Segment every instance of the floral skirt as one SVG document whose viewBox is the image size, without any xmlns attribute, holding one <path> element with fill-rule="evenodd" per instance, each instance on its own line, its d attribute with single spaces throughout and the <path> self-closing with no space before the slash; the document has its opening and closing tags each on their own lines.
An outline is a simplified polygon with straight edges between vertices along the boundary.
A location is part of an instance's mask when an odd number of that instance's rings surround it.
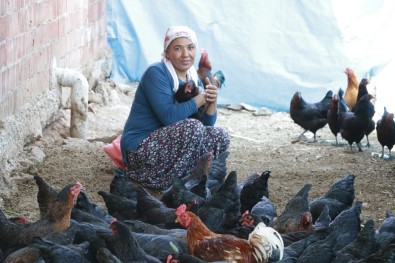
<svg viewBox="0 0 395 263">
<path fill-rule="evenodd" d="M 171 186 L 173 176 L 182 178 L 190 174 L 200 157 L 205 153 L 212 152 L 215 159 L 221 153 L 228 149 L 230 142 L 229 134 L 223 128 L 211 126 L 204 126 L 200 121 L 193 119 L 186 119 L 181 121 L 154 131 L 145 139 L 140 144 L 137 151 L 128 151 L 127 167 L 126 172 L 128 178 L 139 183 L 145 187 L 162 190 Z"/>
</svg>

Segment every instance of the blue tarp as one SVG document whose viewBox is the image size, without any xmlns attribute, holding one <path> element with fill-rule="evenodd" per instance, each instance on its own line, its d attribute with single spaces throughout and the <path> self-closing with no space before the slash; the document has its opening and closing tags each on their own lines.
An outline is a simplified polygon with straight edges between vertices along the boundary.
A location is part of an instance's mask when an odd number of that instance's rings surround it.
<svg viewBox="0 0 395 263">
<path fill-rule="evenodd" d="M 376 112 L 382 113 L 384 105 L 391 111 L 395 111 L 394 98 L 394 89 L 391 77 L 395 74 L 395 1 L 389 0 L 374 1 L 364 0 L 343 1 L 339 0 L 323 1 L 250 0 L 246 1 L 226 0 L 192 0 L 188 1 L 170 0 L 163 1 L 147 0 L 108 0 L 108 43 L 114 54 L 114 64 L 111 78 L 122 83 L 138 81 L 148 65 L 161 59 L 164 34 L 170 25 L 186 25 L 195 30 L 199 41 L 199 49 L 206 48 L 214 71 L 222 70 L 226 78 L 225 85 L 220 91 L 219 104 L 245 103 L 259 107 L 267 107 L 275 110 L 288 111 L 291 98 L 296 91 L 301 91 L 306 101 L 315 102 L 323 98 L 328 89 L 337 92 L 340 87 L 346 89 L 347 79 L 343 69 L 347 67 L 353 68 L 359 78 L 370 77 L 377 91 Z M 200 56 L 199 50 L 196 60 L 196 67 Z"/>
</svg>

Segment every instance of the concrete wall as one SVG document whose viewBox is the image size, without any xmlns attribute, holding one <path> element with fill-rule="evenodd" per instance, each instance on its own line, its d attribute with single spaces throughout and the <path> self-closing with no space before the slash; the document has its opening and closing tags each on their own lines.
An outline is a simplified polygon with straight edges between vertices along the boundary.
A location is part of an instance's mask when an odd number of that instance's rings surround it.
<svg viewBox="0 0 395 263">
<path fill-rule="evenodd" d="M 112 55 L 107 46 L 106 20 L 107 0 L 0 0 L 0 155 L 0 196 L 8 195 L 11 191 L 15 190 L 15 185 L 9 175 L 16 165 L 14 161 L 25 145 L 35 139 L 40 137 L 44 128 L 56 118 L 60 105 L 60 92 L 50 80 L 50 69 L 52 59 L 56 59 L 57 67 L 74 69 L 84 74 L 87 78 L 91 89 L 95 86 L 98 80 L 109 75 L 111 68 L 111 61 Z"/>
</svg>

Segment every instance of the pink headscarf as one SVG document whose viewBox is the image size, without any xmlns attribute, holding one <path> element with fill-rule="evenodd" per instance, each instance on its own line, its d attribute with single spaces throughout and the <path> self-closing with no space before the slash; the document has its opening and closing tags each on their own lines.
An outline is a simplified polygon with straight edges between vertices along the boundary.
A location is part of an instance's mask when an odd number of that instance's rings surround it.
<svg viewBox="0 0 395 263">
<path fill-rule="evenodd" d="M 172 26 L 170 27 L 169 27 L 166 33 L 164 41 L 164 47 L 163 52 L 165 52 L 168 47 L 173 40 L 177 38 L 184 37 L 190 39 L 197 47 L 198 43 L 197 38 L 195 33 L 193 30 L 186 26 Z"/>
</svg>

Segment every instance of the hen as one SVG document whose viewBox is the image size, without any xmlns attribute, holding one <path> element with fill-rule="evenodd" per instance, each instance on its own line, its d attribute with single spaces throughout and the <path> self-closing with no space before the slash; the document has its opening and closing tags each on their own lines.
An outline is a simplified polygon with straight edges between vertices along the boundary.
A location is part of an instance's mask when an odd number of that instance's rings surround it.
<svg viewBox="0 0 395 263">
<path fill-rule="evenodd" d="M 317 219 L 321 214 L 325 206 L 328 206 L 329 216 L 332 220 L 342 211 L 350 207 L 354 201 L 355 195 L 354 183 L 355 179 L 355 175 L 350 174 L 342 178 L 335 181 L 324 195 L 315 199 L 310 202 L 310 211 L 313 217 L 313 221 L 316 222 Z"/>
<path fill-rule="evenodd" d="M 353 262 L 357 260 L 365 258 L 369 255 L 375 253 L 380 247 L 379 243 L 375 240 L 374 235 L 375 235 L 374 222 L 373 220 L 369 220 L 365 223 L 364 227 L 354 240 L 354 241 L 349 244 L 340 250 L 337 254 L 334 262 Z"/>
<path fill-rule="evenodd" d="M 339 96 L 338 94 L 334 94 L 332 98 L 331 103 L 328 110 L 327 117 L 327 122 L 330 130 L 335 137 L 335 143 L 337 147 L 338 145 L 338 140 L 337 136 L 340 131 L 340 129 L 338 121 L 338 110 Z"/>
<path fill-rule="evenodd" d="M 333 91 L 328 91 L 325 96 L 322 100 L 316 103 L 307 103 L 302 97 L 301 92 L 296 92 L 293 97 L 290 104 L 290 116 L 293 121 L 297 124 L 305 130 L 300 134 L 299 139 L 305 132 L 309 131 L 314 134 L 314 141 L 316 141 L 316 132 L 327 124 L 327 113 L 332 99 Z"/>
<path fill-rule="evenodd" d="M 137 195 L 136 191 L 135 190 L 136 187 L 134 183 L 127 179 L 124 172 L 121 168 L 117 168 L 114 172 L 114 177 L 110 184 L 110 193 L 114 195 L 122 196 L 132 200 L 136 201 Z"/>
<path fill-rule="evenodd" d="M 213 75 L 211 71 L 212 69 L 211 63 L 208 57 L 207 51 L 204 49 L 202 49 L 201 56 L 200 60 L 199 60 L 197 72 L 199 77 L 203 83 L 206 83 L 206 78 L 208 78 L 209 79 L 211 84 L 215 85 L 217 88 L 221 88 L 225 80 L 225 77 L 222 71 L 218 71 L 215 73 Z"/>
<path fill-rule="evenodd" d="M 182 84 L 179 84 L 179 86 L 175 94 L 175 98 L 178 103 L 186 102 L 187 101 L 199 94 L 199 88 L 198 88 L 193 80 L 190 80 Z"/>
<path fill-rule="evenodd" d="M 283 242 L 279 233 L 270 227 L 266 227 L 263 223 L 259 224 L 250 235 L 248 240 L 239 238 L 228 234 L 218 234 L 213 232 L 206 227 L 199 217 L 191 212 L 186 211 L 186 205 L 182 205 L 176 210 L 177 220 L 181 225 L 187 229 L 188 249 L 191 254 L 206 261 L 212 261 L 243 262 L 255 263 L 262 262 L 269 262 L 269 259 L 276 260 L 282 259 L 284 247 Z"/>
<path fill-rule="evenodd" d="M 199 208 L 198 213 L 197 213 L 200 218 L 211 231 L 218 232 L 226 232 L 236 226 L 241 214 L 240 213 L 240 193 L 237 186 L 237 175 L 235 171 L 232 171 L 227 177 L 224 182 L 214 195 L 208 198 L 203 206 Z"/>
<path fill-rule="evenodd" d="M 347 76 L 347 87 L 345 93 L 344 98 L 350 111 L 352 110 L 355 105 L 357 101 L 358 92 L 359 86 L 359 82 L 354 72 L 351 68 L 347 67 L 344 72 Z"/>
<path fill-rule="evenodd" d="M 391 152 L 392 149 L 395 144 L 395 127 L 394 114 L 387 111 L 386 107 L 384 107 L 384 112 L 381 118 L 377 121 L 376 130 L 377 138 L 382 147 L 382 151 L 381 158 L 385 159 L 384 150 L 385 147 L 387 147 L 389 152 L 388 159 L 392 159 Z"/>
<path fill-rule="evenodd" d="M 139 220 L 148 223 L 159 226 L 165 228 L 175 228 L 179 226 L 175 222 L 176 217 L 174 213 L 176 209 L 166 207 L 162 202 L 153 196 L 142 187 L 136 187 L 137 195 L 137 204 L 136 208 L 139 215 Z"/>
<path fill-rule="evenodd" d="M 227 163 L 226 161 L 230 153 L 229 151 L 225 151 L 220 154 L 219 155 L 216 159 L 212 160 L 208 175 L 207 182 L 207 184 L 206 184 L 212 194 L 213 194 L 224 181 L 226 177 L 227 173 Z"/>
<path fill-rule="evenodd" d="M 134 235 L 125 224 L 121 222 L 114 219 L 110 226 L 112 233 L 111 235 L 105 234 L 103 236 L 109 250 L 118 258 L 123 262 L 139 262 L 156 263 L 160 263 L 160 260 L 148 254 L 143 250 L 138 242 L 135 238 Z"/>
<path fill-rule="evenodd" d="M 311 215 L 309 211 L 309 205 L 308 194 L 312 186 L 311 184 L 305 184 L 301 190 L 291 199 L 287 203 L 285 207 L 283 212 L 274 220 L 270 226 L 277 230 L 280 233 L 285 233 L 301 231 L 307 231 L 307 232 L 312 230 L 312 219 Z"/>
<path fill-rule="evenodd" d="M 71 210 L 73 207 L 76 199 L 81 189 L 81 183 L 76 183 L 74 184 L 70 184 L 64 187 L 57 195 L 54 201 L 48 204 L 48 210 L 45 216 L 35 222 L 22 224 L 14 224 L 7 220 L 2 220 L 0 217 L 0 248 L 5 249 L 16 247 L 21 247 L 26 246 L 31 243 L 33 237 L 42 237 L 52 232 L 59 232 L 67 229 L 70 225 Z"/>
<path fill-rule="evenodd" d="M 339 112 L 339 118 L 340 132 L 342 137 L 349 143 L 351 151 L 353 151 L 352 145 L 354 142 L 357 144 L 359 151 L 363 151 L 362 150 L 360 143 L 369 127 L 371 119 L 371 110 L 370 105 L 372 105 L 370 101 L 373 97 L 372 95 L 366 94 L 359 100 L 355 106 L 355 112 Z"/>
<path fill-rule="evenodd" d="M 259 177 L 244 184 L 240 192 L 240 212 L 243 213 L 246 211 L 251 211 L 252 207 L 260 201 L 262 197 L 269 197 L 268 180 L 270 176 L 270 171 L 264 171 Z"/>
<path fill-rule="evenodd" d="M 100 190 L 98 193 L 103 199 L 105 203 L 108 213 L 119 220 L 133 219 L 137 219 L 139 214 L 137 210 L 137 200 L 132 200 L 122 196 L 115 195 L 105 191 Z"/>
<path fill-rule="evenodd" d="M 369 137 L 368 137 L 371 132 L 375 129 L 375 122 L 373 119 L 375 113 L 375 109 L 374 105 L 371 100 L 368 107 L 369 111 L 369 114 L 370 118 L 369 125 L 365 132 L 365 133 L 367 141 L 366 147 L 370 147 Z M 363 78 L 360 83 L 359 86 L 357 99 L 357 103 L 364 95 L 368 94 L 368 91 L 367 86 L 370 82 L 369 79 L 365 78 Z M 353 109 L 352 111 L 354 112 L 357 111 L 360 104 L 356 104 Z"/>
</svg>

